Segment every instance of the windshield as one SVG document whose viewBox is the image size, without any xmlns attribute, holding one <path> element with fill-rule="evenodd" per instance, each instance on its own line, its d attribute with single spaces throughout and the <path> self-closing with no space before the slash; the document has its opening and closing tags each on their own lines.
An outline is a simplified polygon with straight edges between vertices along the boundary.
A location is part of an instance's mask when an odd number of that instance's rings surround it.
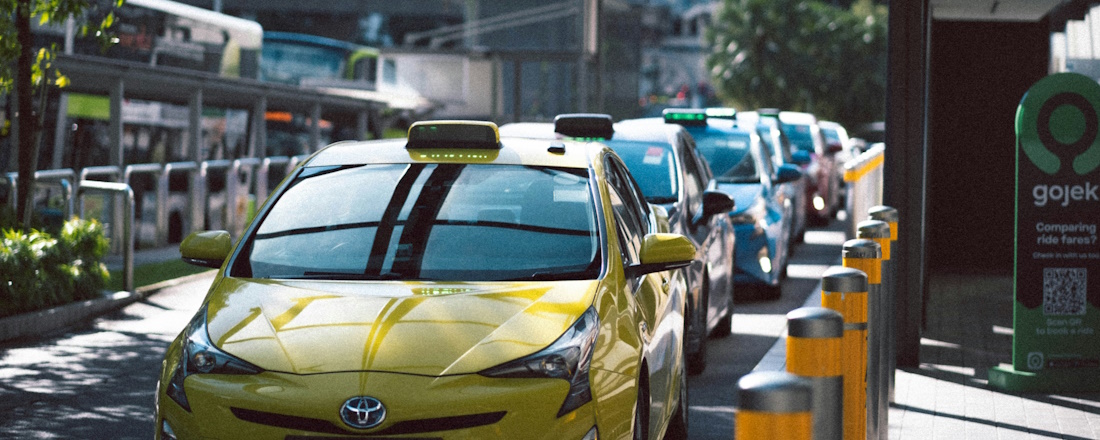
<svg viewBox="0 0 1100 440">
<path fill-rule="evenodd" d="M 707 160 L 716 180 L 724 182 L 760 182 L 759 172 L 750 150 L 751 136 L 745 133 L 718 133 L 706 132 L 692 133 L 696 141 L 698 151 Z"/>
<path fill-rule="evenodd" d="M 782 129 L 789 139 L 793 147 L 801 151 L 812 153 L 816 152 L 813 139 L 809 125 L 799 124 L 783 124 Z"/>
<path fill-rule="evenodd" d="M 675 203 L 678 199 L 678 184 L 675 159 L 670 145 L 647 142 L 625 141 L 609 141 L 604 142 L 617 153 L 637 182 L 648 202 L 656 204 Z"/>
<path fill-rule="evenodd" d="M 291 44 L 269 41 L 264 41 L 262 52 L 261 75 L 264 80 L 293 84 L 299 84 L 302 78 L 340 79 L 345 68 L 344 51 L 300 44 Z"/>
<path fill-rule="evenodd" d="M 235 262 L 231 276 L 285 279 L 379 279 L 475 281 L 553 279 L 594 279 L 600 274 L 599 241 L 587 170 L 502 165 L 438 164 L 383 164 L 306 168 L 279 197 L 255 231 L 243 254 Z"/>
</svg>

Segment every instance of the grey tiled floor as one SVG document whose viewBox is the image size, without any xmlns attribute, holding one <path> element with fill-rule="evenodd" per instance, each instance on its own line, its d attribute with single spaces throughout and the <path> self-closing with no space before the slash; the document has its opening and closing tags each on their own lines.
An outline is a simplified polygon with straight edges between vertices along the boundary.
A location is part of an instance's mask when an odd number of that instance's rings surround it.
<svg viewBox="0 0 1100 440">
<path fill-rule="evenodd" d="M 930 297 L 927 310 L 927 327 L 923 334 L 919 368 L 897 370 L 895 402 L 889 413 L 889 438 L 893 440 L 928 439 L 995 439 L 999 440 L 1032 439 L 1100 439 L 1100 393 L 1063 395 L 1010 393 L 987 385 L 987 370 L 995 365 L 1011 363 L 1013 296 L 1011 277 L 997 277 L 940 275 L 929 279 Z"/>
</svg>

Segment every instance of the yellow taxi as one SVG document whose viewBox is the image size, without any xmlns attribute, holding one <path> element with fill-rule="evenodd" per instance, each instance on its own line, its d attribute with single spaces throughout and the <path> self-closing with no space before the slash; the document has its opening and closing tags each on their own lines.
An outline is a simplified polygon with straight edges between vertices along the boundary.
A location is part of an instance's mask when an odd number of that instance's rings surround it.
<svg viewBox="0 0 1100 440">
<path fill-rule="evenodd" d="M 661 210 L 648 204 L 619 156 L 599 142 L 501 138 L 496 124 L 476 121 L 425 121 L 411 126 L 408 139 L 335 143 L 314 154 L 280 184 L 238 241 L 223 231 L 195 232 L 179 246 L 184 261 L 220 269 L 197 314 L 167 350 L 156 394 L 156 438 L 164 439 L 319 439 L 323 438 L 510 439 L 640 439 L 687 438 L 687 391 L 683 348 L 685 282 L 677 269 L 692 263 L 696 248 L 685 236 L 668 233 Z"/>
</svg>

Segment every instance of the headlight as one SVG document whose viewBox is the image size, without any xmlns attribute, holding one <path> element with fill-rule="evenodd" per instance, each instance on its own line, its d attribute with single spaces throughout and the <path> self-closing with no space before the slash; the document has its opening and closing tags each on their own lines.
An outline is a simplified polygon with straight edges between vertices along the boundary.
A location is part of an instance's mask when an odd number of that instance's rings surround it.
<svg viewBox="0 0 1100 440">
<path fill-rule="evenodd" d="M 754 202 L 753 205 L 742 211 L 736 214 L 731 215 L 731 221 L 735 224 L 757 224 L 762 222 L 765 218 L 767 213 L 766 208 L 766 204 L 765 199 L 757 197 Z"/>
<path fill-rule="evenodd" d="M 480 374 L 488 377 L 505 378 L 548 378 L 563 379 L 570 382 L 569 392 L 558 414 L 559 418 L 593 399 L 589 382 L 589 369 L 598 333 L 598 318 L 595 308 L 590 307 L 560 338 L 545 349 L 531 355 L 484 370 Z"/>
<path fill-rule="evenodd" d="M 186 410 L 191 411 L 184 388 L 184 381 L 188 376 L 196 374 L 256 374 L 262 372 L 262 369 L 235 357 L 219 349 L 210 341 L 207 330 L 207 321 L 206 308 L 204 305 L 195 316 L 184 332 L 185 339 L 182 345 L 180 359 L 166 388 L 166 392 L 168 396 Z"/>
</svg>

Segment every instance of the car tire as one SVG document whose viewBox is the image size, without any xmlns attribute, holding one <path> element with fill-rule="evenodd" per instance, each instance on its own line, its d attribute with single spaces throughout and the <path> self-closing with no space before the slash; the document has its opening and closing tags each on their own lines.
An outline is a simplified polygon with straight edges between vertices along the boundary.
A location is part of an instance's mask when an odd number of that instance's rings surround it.
<svg viewBox="0 0 1100 440">
<path fill-rule="evenodd" d="M 678 404 L 664 436 L 664 440 L 684 440 L 688 439 L 689 428 L 689 419 L 688 421 L 689 408 L 688 389 L 686 375 L 681 374 L 680 395 Z"/>
<path fill-rule="evenodd" d="M 638 394 L 636 402 L 636 413 L 634 419 L 632 440 L 648 440 L 649 414 L 649 397 L 648 384 L 643 378 L 639 378 Z"/>
<path fill-rule="evenodd" d="M 733 285 L 731 281 L 731 291 L 728 297 L 728 302 L 727 313 L 721 318 L 713 332 L 713 336 L 717 338 L 724 338 L 730 336 L 732 333 L 732 320 L 734 312 L 734 298 Z"/>
<path fill-rule="evenodd" d="M 759 286 L 760 296 L 763 300 L 771 301 L 778 300 L 781 296 L 781 284 L 777 284 L 775 285 L 763 285 Z"/>
<path fill-rule="evenodd" d="M 686 372 L 690 375 L 696 375 L 700 374 L 705 370 L 707 361 L 707 342 L 708 337 L 706 313 L 707 308 L 706 306 L 709 302 L 709 287 L 704 286 L 704 290 L 700 296 L 699 304 L 693 304 L 692 316 L 695 321 L 691 327 L 691 331 L 685 332 L 685 345 L 689 345 L 687 341 L 696 342 L 696 351 L 690 352 L 685 351 Z"/>
</svg>

